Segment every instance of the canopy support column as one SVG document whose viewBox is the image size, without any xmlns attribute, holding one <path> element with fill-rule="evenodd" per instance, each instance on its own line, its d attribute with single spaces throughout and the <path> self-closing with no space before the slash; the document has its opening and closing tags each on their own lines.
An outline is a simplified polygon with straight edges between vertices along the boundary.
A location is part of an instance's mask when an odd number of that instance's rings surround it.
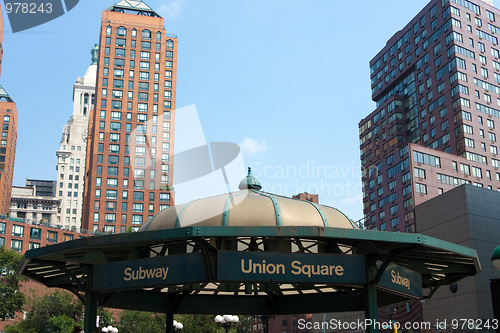
<svg viewBox="0 0 500 333">
<path fill-rule="evenodd" d="M 377 284 L 373 281 L 377 275 L 377 270 L 376 263 L 377 259 L 376 256 L 371 255 L 366 257 L 366 273 L 367 281 L 365 287 L 364 293 L 365 313 L 365 324 L 367 324 L 365 328 L 367 333 L 378 333 L 378 311 L 377 288 Z"/>
<path fill-rule="evenodd" d="M 96 321 L 98 305 L 98 299 L 97 294 L 90 291 L 88 291 L 86 295 L 85 302 L 85 307 L 84 330 L 85 333 L 95 333 L 97 325 Z"/>
<path fill-rule="evenodd" d="M 166 333 L 173 333 L 174 331 L 173 320 L 174 322 L 174 314 L 171 312 L 167 313 L 166 314 Z"/>
</svg>

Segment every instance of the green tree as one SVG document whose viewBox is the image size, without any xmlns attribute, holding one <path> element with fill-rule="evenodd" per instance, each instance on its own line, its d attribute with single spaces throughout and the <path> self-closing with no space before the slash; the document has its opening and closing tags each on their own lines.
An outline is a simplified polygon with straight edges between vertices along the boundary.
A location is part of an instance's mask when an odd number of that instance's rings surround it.
<svg viewBox="0 0 500 333">
<path fill-rule="evenodd" d="M 23 332 L 29 332 L 33 330 L 38 333 L 62 333 L 71 332 L 73 328 L 78 322 L 82 314 L 82 303 L 67 291 L 56 290 L 41 297 L 33 295 L 29 302 L 29 310 L 25 320 L 9 327 L 10 333 Z"/>
<path fill-rule="evenodd" d="M 50 332 L 53 333 L 67 333 L 72 332 L 73 329 L 75 324 L 75 320 L 65 315 L 60 315 L 56 316 L 52 316 L 49 318 L 47 327 Z"/>
<path fill-rule="evenodd" d="M 144 333 L 150 333 L 165 332 L 165 323 L 166 319 L 165 315 L 148 312 L 138 311 L 124 310 L 121 314 L 117 327 L 120 333 L 135 333 L 139 332 Z"/>
<path fill-rule="evenodd" d="M 0 320 L 4 321 L 9 318 L 13 318 L 15 312 L 22 310 L 25 300 L 25 298 L 23 294 L 19 292 L 20 282 L 24 280 L 23 278 L 16 273 L 16 269 L 22 257 L 16 252 L 12 250 L 7 250 L 4 246 L 0 246 L 0 297 L 2 300 L 0 303 Z"/>
<path fill-rule="evenodd" d="M 166 319 L 165 314 L 159 314 L 147 312 L 125 310 L 121 313 L 119 325 L 116 325 L 120 333 L 135 333 L 139 332 L 144 333 L 155 333 L 165 331 Z M 222 333 L 226 331 L 223 328 L 218 326 L 215 322 L 215 315 L 185 314 L 175 314 L 174 319 L 183 324 L 182 333 Z M 246 330 L 239 330 L 241 325 L 231 328 L 229 332 L 233 333 L 238 332 L 246 332 Z"/>
<path fill-rule="evenodd" d="M 105 308 L 98 308 L 99 320 L 99 327 L 103 328 L 111 325 L 111 326 L 115 326 L 113 316 L 109 310 Z"/>
<path fill-rule="evenodd" d="M 215 323 L 215 315 L 189 314 L 180 314 L 174 316 L 175 320 L 182 323 L 183 325 L 182 333 L 195 333 L 218 332 L 224 332 L 226 331 Z M 235 328 L 231 328 L 230 332 L 235 332 Z"/>
<path fill-rule="evenodd" d="M 4 332 L 7 333 L 37 333 L 36 329 L 30 328 L 32 329 L 22 327 L 22 322 L 14 325 L 12 325 L 6 326 Z"/>
<path fill-rule="evenodd" d="M 244 316 L 239 316 L 239 323 L 237 326 L 236 332 L 239 333 L 246 333 L 251 332 L 252 329 L 251 324 L 255 322 L 255 318 L 253 316 L 249 316 L 248 315 Z"/>
</svg>

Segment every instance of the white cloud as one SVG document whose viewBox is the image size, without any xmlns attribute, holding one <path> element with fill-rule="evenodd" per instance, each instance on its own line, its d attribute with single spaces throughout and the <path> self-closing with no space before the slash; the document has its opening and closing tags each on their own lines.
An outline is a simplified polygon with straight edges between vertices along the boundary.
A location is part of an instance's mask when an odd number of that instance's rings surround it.
<svg viewBox="0 0 500 333">
<path fill-rule="evenodd" d="M 263 140 L 257 140 L 249 138 L 245 138 L 241 144 L 240 145 L 241 148 L 248 153 L 248 154 L 253 155 L 257 153 L 266 151 L 268 147 L 267 146 L 266 142 Z"/>
<path fill-rule="evenodd" d="M 180 12 L 180 10 L 184 2 L 184 0 L 174 0 L 170 2 L 170 3 L 162 5 L 158 10 L 159 14 L 163 16 L 164 18 L 168 19 L 172 19 L 178 16 Z"/>
</svg>

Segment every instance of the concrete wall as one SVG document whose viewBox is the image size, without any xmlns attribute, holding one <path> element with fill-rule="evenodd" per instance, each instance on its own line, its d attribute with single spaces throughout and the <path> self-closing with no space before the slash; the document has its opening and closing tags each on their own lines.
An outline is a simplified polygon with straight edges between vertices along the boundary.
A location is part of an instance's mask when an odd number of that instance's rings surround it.
<svg viewBox="0 0 500 333">
<path fill-rule="evenodd" d="M 448 287 L 441 287 L 432 298 L 423 304 L 424 321 L 431 320 L 474 319 L 479 318 L 484 319 L 493 318 L 489 280 L 493 278 L 500 277 L 500 273 L 493 266 L 490 260 L 492 252 L 500 243 L 500 193 L 495 191 L 468 185 L 463 185 L 419 205 L 415 209 L 417 232 L 444 240 L 476 249 L 481 266 L 482 272 L 475 276 L 458 282 L 458 289 L 456 293 L 452 293 Z"/>
</svg>

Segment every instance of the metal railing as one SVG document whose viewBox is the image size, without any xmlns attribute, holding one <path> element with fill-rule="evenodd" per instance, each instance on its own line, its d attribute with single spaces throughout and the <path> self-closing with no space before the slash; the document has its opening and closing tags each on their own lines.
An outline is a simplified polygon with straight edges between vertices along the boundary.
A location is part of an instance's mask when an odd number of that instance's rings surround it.
<svg viewBox="0 0 500 333">
<path fill-rule="evenodd" d="M 59 224 L 55 224 L 50 222 L 39 221 L 32 219 L 27 219 L 15 217 L 11 217 L 8 215 L 4 215 L 0 214 L 0 220 L 7 220 L 13 222 L 21 223 L 30 225 L 46 227 L 54 229 L 73 232 L 83 234 L 97 236 L 110 234 L 105 232 L 88 230 L 87 229 L 64 226 Z"/>
<path fill-rule="evenodd" d="M 363 230 L 367 230 L 367 228 L 365 224 L 365 223 L 367 219 L 367 218 L 364 217 L 356 221 L 353 222 L 359 227 L 359 228 Z"/>
</svg>

